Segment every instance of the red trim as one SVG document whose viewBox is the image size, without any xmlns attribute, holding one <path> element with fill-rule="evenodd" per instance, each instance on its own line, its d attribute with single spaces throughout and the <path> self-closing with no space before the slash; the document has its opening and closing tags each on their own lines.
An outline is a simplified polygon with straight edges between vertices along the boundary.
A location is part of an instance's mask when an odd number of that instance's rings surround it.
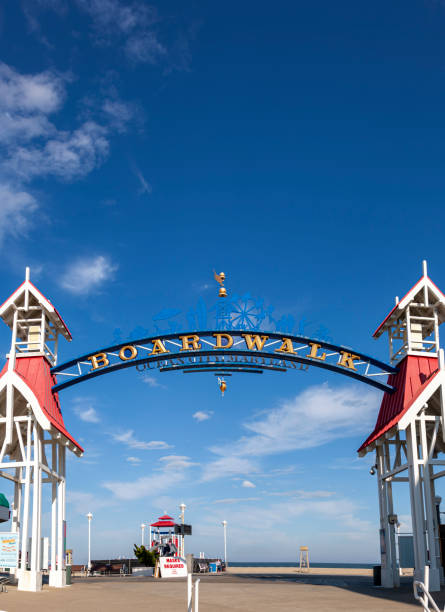
<svg viewBox="0 0 445 612">
<path fill-rule="evenodd" d="M 72 339 L 71 333 L 63 319 L 58 311 L 49 299 L 45 297 L 41 291 L 40 292 L 31 281 L 28 281 L 31 286 L 51 305 L 60 321 L 71 339 Z M 0 309 L 14 296 L 27 281 L 23 281 L 15 291 L 0 305 Z"/>
<path fill-rule="evenodd" d="M 39 293 L 43 296 L 46 301 L 52 306 L 54 310 L 68 334 L 71 339 L 72 339 L 72 337 L 71 333 L 66 324 L 62 318 L 60 314 L 56 308 L 49 299 L 40 292 L 31 281 L 29 281 L 30 285 Z"/>
<path fill-rule="evenodd" d="M 383 321 L 378 327 L 373 334 L 373 337 L 376 337 L 377 334 L 383 326 L 388 320 L 394 312 L 398 306 L 398 304 L 404 300 L 407 296 L 410 293 L 426 278 L 434 287 L 437 291 L 443 298 L 445 302 L 445 296 L 442 292 L 432 280 L 427 276 L 426 277 L 422 276 L 419 280 L 403 297 L 399 302 L 399 303 L 395 305 L 390 312 Z"/>
<path fill-rule="evenodd" d="M 150 525 L 152 527 L 174 527 L 176 524 L 174 522 L 170 521 L 159 521 Z"/>
<path fill-rule="evenodd" d="M 376 337 L 376 335 L 391 316 L 397 308 L 399 303 L 405 299 L 408 294 L 425 278 L 421 277 L 417 283 L 405 294 L 401 300 L 399 300 L 398 304 L 395 305 L 390 312 L 378 327 L 373 334 L 373 337 Z"/>
<path fill-rule="evenodd" d="M 376 424 L 374 430 L 357 451 L 359 452 L 371 444 L 395 425 L 409 409 L 424 389 L 428 386 L 439 371 L 438 361 L 437 357 L 419 356 L 408 355 L 399 363 L 399 371 L 395 374 L 389 375 L 387 383 L 396 388 L 396 392 L 392 394 L 385 393 L 381 405 Z"/>
<path fill-rule="evenodd" d="M 23 357 L 17 358 L 14 370 L 23 380 L 32 391 L 36 397 L 43 412 L 53 426 L 70 441 L 82 452 L 85 451 L 70 434 L 66 429 L 63 418 L 57 393 L 52 393 L 51 389 L 57 382 L 56 378 L 50 371 L 50 365 L 46 358 L 39 356 L 32 357 Z M 0 375 L 0 377 L 6 373 L 8 365 L 7 361 Z"/>
</svg>

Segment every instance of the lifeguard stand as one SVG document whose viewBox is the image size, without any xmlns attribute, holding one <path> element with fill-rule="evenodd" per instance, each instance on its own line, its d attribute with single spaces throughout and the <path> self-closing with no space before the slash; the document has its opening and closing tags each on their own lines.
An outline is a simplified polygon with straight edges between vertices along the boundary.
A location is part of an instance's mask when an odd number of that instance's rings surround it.
<svg viewBox="0 0 445 612">
<path fill-rule="evenodd" d="M 393 393 L 385 393 L 382 402 L 374 430 L 358 450 L 360 457 L 374 450 L 376 454 L 375 466 L 371 470 L 371 474 L 377 472 L 380 518 L 380 538 L 382 577 L 382 586 L 391 588 L 400 584 L 397 562 L 395 530 L 398 519 L 394 511 L 393 482 L 409 482 L 413 535 L 415 567 L 414 578 L 425 582 L 425 567 L 429 565 L 429 587 L 431 591 L 440 590 L 443 574 L 440 558 L 438 511 L 436 507 L 435 480 L 445 475 L 445 459 L 438 456 L 445 451 L 444 405 L 445 381 L 444 358 L 439 342 L 439 327 L 445 320 L 445 296 L 428 277 L 426 262 L 423 262 L 423 276 L 401 300 L 396 296 L 394 307 L 374 333 L 375 338 L 388 333 L 390 358 L 392 363 L 398 367 L 398 372 L 389 376 L 388 382 L 397 390 Z"/>
<path fill-rule="evenodd" d="M 79 456 L 84 451 L 66 430 L 57 394 L 52 393 L 51 388 L 57 382 L 50 369 L 57 361 L 58 340 L 60 335 L 70 342 L 72 336 L 60 315 L 51 303 L 30 281 L 27 267 L 25 280 L 11 296 L 0 307 L 0 316 L 12 331 L 11 347 L 6 362 L 0 374 L 0 476 L 14 482 L 14 495 L 11 530 L 18 534 L 21 556 L 17 573 L 19 590 L 37 591 L 42 588 L 41 520 L 42 510 L 42 484 L 51 483 L 51 568 L 49 578 L 51 586 L 62 587 L 66 584 L 65 561 L 65 545 L 66 531 L 65 514 L 66 474 L 65 469 L 67 448 Z M 31 527 L 30 554 L 28 554 L 28 536 Z"/>
<path fill-rule="evenodd" d="M 308 546 L 300 546 L 300 550 L 299 569 L 301 571 L 306 571 L 308 572 L 310 568 L 309 561 L 309 550 Z"/>
</svg>

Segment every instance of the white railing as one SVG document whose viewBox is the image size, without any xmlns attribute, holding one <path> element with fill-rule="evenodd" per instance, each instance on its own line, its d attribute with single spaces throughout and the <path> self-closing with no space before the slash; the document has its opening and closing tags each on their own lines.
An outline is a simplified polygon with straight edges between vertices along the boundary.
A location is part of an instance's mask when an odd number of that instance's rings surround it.
<svg viewBox="0 0 445 612">
<path fill-rule="evenodd" d="M 193 579 L 192 573 L 189 573 L 187 577 L 187 612 L 193 612 L 199 612 L 199 587 L 200 579 L 197 579 L 193 585 L 192 579 Z M 193 611 L 192 606 L 192 598 L 194 601 L 194 611 Z"/>
<path fill-rule="evenodd" d="M 420 604 L 423 608 L 425 612 L 441 612 L 428 590 L 429 584 L 429 566 L 425 566 L 425 583 L 417 580 L 413 582 L 414 597 Z M 445 606 L 443 611 L 445 612 Z"/>
</svg>

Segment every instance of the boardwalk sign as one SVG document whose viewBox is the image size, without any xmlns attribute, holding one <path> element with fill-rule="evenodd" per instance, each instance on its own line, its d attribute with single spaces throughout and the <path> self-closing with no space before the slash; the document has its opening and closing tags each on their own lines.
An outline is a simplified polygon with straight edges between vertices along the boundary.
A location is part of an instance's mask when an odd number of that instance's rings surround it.
<svg viewBox="0 0 445 612">
<path fill-rule="evenodd" d="M 174 333 L 127 342 L 98 350 L 52 368 L 51 373 L 56 376 L 57 383 L 51 388 L 54 392 L 107 373 L 134 366 L 140 371 L 156 369 L 161 372 L 182 371 L 186 373 L 211 372 L 228 375 L 232 373 L 245 372 L 260 374 L 267 371 L 307 370 L 309 366 L 324 368 L 351 377 L 388 392 L 392 392 L 393 388 L 386 381 L 388 374 L 396 372 L 395 368 L 351 348 L 304 336 L 296 336 L 273 332 L 265 333 L 261 331 L 229 331 L 212 330 L 178 334 Z"/>
</svg>

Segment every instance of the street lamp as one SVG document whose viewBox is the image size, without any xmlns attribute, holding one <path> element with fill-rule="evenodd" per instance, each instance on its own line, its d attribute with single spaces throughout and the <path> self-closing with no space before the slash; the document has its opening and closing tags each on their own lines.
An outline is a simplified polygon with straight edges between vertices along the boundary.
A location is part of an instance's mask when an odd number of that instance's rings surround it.
<svg viewBox="0 0 445 612">
<path fill-rule="evenodd" d="M 223 519 L 222 523 L 224 530 L 224 560 L 226 567 L 228 567 L 227 556 L 227 521 Z"/>
<path fill-rule="evenodd" d="M 180 513 L 180 518 L 183 526 L 185 521 L 184 516 L 185 510 L 187 507 L 183 501 L 179 506 L 181 512 Z M 180 557 L 184 557 L 185 553 L 185 548 L 184 544 L 185 544 L 184 534 L 181 535 Z"/>
<path fill-rule="evenodd" d="M 92 513 L 90 511 L 86 516 L 88 520 L 88 573 L 90 573 L 91 569 L 91 521 L 93 517 Z"/>
<path fill-rule="evenodd" d="M 143 522 L 141 525 L 141 545 L 144 546 L 144 533 L 146 525 Z"/>
</svg>

